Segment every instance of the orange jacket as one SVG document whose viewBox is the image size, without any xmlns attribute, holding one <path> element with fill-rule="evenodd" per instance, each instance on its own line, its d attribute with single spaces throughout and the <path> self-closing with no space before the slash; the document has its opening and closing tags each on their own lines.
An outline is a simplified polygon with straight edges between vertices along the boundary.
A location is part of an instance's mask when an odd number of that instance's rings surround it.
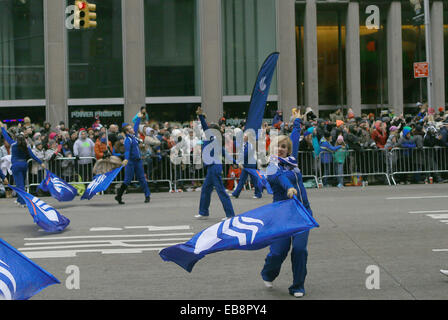
<svg viewBox="0 0 448 320">
<path fill-rule="evenodd" d="M 102 159 L 105 151 L 107 150 L 106 148 L 106 144 L 102 143 L 101 142 L 98 138 L 97 140 L 94 148 L 96 159 L 98 160 Z M 108 141 L 108 145 L 110 149 L 111 151 L 112 149 L 112 145 L 110 141 Z"/>
</svg>

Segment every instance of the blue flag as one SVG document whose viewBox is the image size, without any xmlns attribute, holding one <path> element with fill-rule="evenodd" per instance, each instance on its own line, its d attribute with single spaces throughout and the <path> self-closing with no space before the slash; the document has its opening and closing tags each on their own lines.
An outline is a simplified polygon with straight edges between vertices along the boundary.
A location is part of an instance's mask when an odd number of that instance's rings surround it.
<svg viewBox="0 0 448 320">
<path fill-rule="evenodd" d="M 45 192 L 49 192 L 54 198 L 61 202 L 66 202 L 71 201 L 75 198 L 77 194 L 77 190 L 72 186 L 48 170 L 46 170 L 46 177 L 41 183 L 38 188 Z"/>
<path fill-rule="evenodd" d="M 252 93 L 248 115 L 247 120 L 245 126 L 245 130 L 250 129 L 254 129 L 258 138 L 258 130 L 261 128 L 263 116 L 264 116 L 266 103 L 268 96 L 273 76 L 277 63 L 279 56 L 279 52 L 274 52 L 267 57 L 260 70 Z"/>
<path fill-rule="evenodd" d="M 64 230 L 69 224 L 70 220 L 62 215 L 55 209 L 50 206 L 38 198 L 18 188 L 7 185 L 24 199 L 30 213 L 33 218 L 34 222 L 40 227 L 47 232 L 60 232 Z"/>
<path fill-rule="evenodd" d="M 262 191 L 264 187 L 265 188 L 269 194 L 273 194 L 273 191 L 266 177 L 266 174 L 258 170 L 249 168 L 244 168 L 250 175 L 254 176 L 257 180 L 258 185 Z"/>
<path fill-rule="evenodd" d="M 104 191 L 107 189 L 119 173 L 123 167 L 123 166 L 120 167 L 115 169 L 111 171 L 104 174 L 96 175 L 91 183 L 89 184 L 81 198 L 81 200 L 85 200 L 85 199 L 89 200 L 93 198 L 96 193 Z"/>
<path fill-rule="evenodd" d="M 0 300 L 26 300 L 28 299 L 50 285 L 59 284 L 59 280 L 36 264 L 2 239 L 0 239 Z"/>
<path fill-rule="evenodd" d="M 163 249 L 159 254 L 164 261 L 172 261 L 180 266 L 189 272 L 191 272 L 195 264 L 207 254 L 225 250 L 257 250 L 266 247 L 279 239 L 291 236 L 296 233 L 306 231 L 319 226 L 315 220 L 297 199 L 291 199 L 285 201 L 275 202 L 247 212 L 212 226 L 200 232 L 187 242 L 183 244 L 176 245 Z"/>
</svg>

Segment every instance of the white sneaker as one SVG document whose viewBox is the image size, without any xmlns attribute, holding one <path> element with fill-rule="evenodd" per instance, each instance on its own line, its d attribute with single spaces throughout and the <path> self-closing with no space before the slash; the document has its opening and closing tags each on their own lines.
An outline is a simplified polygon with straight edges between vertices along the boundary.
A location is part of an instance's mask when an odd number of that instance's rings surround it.
<svg viewBox="0 0 448 320">
<path fill-rule="evenodd" d="M 440 270 L 440 272 L 446 276 L 448 276 L 448 270 L 442 270 L 444 269 Z"/>
<path fill-rule="evenodd" d="M 194 217 L 199 220 L 204 220 L 208 219 L 208 216 L 204 216 L 199 214 L 197 215 L 194 216 Z"/>
<path fill-rule="evenodd" d="M 199 187 L 194 190 L 196 191 L 201 191 L 201 187 Z"/>
<path fill-rule="evenodd" d="M 304 293 L 302 292 L 295 292 L 294 295 L 294 297 L 299 298 L 303 297 L 304 295 Z"/>
<path fill-rule="evenodd" d="M 272 288 L 273 286 L 273 282 L 271 282 L 263 280 L 264 283 L 267 288 Z"/>
<path fill-rule="evenodd" d="M 261 197 L 253 196 L 253 199 L 261 199 Z"/>
</svg>

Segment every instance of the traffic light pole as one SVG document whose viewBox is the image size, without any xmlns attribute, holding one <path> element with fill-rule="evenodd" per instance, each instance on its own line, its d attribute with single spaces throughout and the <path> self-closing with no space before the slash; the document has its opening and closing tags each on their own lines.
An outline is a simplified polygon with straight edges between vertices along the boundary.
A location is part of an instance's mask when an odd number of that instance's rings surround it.
<svg viewBox="0 0 448 320">
<path fill-rule="evenodd" d="M 430 7 L 429 0 L 424 0 L 424 15 L 425 23 L 424 21 L 425 26 L 426 58 L 429 66 L 428 69 L 427 88 L 428 106 L 428 110 L 433 107 L 432 104 L 432 90 L 433 84 L 432 71 L 433 67 L 432 62 L 431 39 L 431 34 L 430 11 Z"/>
</svg>

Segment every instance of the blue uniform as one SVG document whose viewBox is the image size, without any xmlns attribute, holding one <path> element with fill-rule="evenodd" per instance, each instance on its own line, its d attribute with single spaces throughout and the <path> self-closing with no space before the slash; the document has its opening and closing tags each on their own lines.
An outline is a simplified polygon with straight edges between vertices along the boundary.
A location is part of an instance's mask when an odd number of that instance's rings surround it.
<svg viewBox="0 0 448 320">
<path fill-rule="evenodd" d="M 30 147 L 28 147 L 26 152 L 19 148 L 16 141 L 11 138 L 5 128 L 1 128 L 4 139 L 10 144 L 11 148 L 11 171 L 12 171 L 15 184 L 20 190 L 25 190 L 25 183 L 28 166 L 27 161 L 30 157 L 34 160 L 40 164 L 42 164 L 41 160 L 35 156 Z M 19 194 L 17 201 L 21 204 L 25 204 L 25 202 Z"/>
<path fill-rule="evenodd" d="M 140 185 L 144 191 L 145 197 L 149 197 L 151 193 L 146 180 L 144 173 L 143 163 L 141 159 L 141 155 L 139 147 L 139 140 L 137 136 L 138 130 L 140 123 L 140 118 L 137 118 L 134 127 L 135 134 L 133 135 L 127 134 L 124 142 L 125 152 L 124 156 L 128 163 L 125 169 L 125 178 L 123 184 L 127 187 L 131 182 L 135 175 L 138 180 Z"/>
<path fill-rule="evenodd" d="M 265 260 L 265 264 L 261 273 L 263 280 L 271 282 L 279 275 L 282 263 L 286 258 L 292 243 L 292 251 L 291 255 L 293 278 L 293 283 L 289 288 L 289 293 L 292 294 L 299 292 L 305 293 L 304 284 L 307 271 L 306 267 L 308 254 L 307 250 L 307 246 L 309 231 L 296 234 L 294 236 L 278 240 L 270 246 L 270 251 Z M 273 202 L 288 200 L 287 193 L 288 188 L 295 188 L 298 194 L 297 198 L 301 201 L 306 209 L 312 214 L 305 187 L 304 187 L 300 171 L 297 167 L 295 157 L 298 152 L 300 133 L 300 119 L 295 119 L 293 132 L 290 137 L 293 143 L 293 156 L 286 159 L 279 158 L 279 163 L 275 164 L 271 162 L 268 169 L 268 179 L 273 191 Z"/>
<path fill-rule="evenodd" d="M 224 209 L 225 213 L 228 218 L 235 216 L 232 204 L 229 196 L 226 192 L 222 180 L 221 176 L 222 172 L 222 164 L 215 164 L 217 163 L 208 164 L 204 163 L 204 165 L 207 170 L 206 177 L 201 189 L 200 204 L 199 211 L 199 215 L 205 216 L 209 216 L 209 209 L 211 198 L 211 193 L 213 192 L 213 188 L 215 188 L 217 192 Z M 199 116 L 201 123 L 202 127 L 204 131 L 208 130 L 208 126 L 203 115 Z M 209 141 L 205 141 L 202 150 L 214 139 L 212 137 L 208 137 Z M 214 157 L 213 151 L 209 156 Z"/>
<path fill-rule="evenodd" d="M 238 198 L 249 176 L 252 184 L 255 188 L 255 195 L 258 199 L 262 197 L 262 191 L 259 186 L 257 177 L 250 174 L 245 170 L 242 170 L 237 187 L 232 194 L 234 197 Z M 244 142 L 244 153 L 243 164 L 244 168 L 257 169 L 256 161 L 254 155 L 253 156 L 254 151 L 253 146 L 248 142 Z"/>
</svg>

